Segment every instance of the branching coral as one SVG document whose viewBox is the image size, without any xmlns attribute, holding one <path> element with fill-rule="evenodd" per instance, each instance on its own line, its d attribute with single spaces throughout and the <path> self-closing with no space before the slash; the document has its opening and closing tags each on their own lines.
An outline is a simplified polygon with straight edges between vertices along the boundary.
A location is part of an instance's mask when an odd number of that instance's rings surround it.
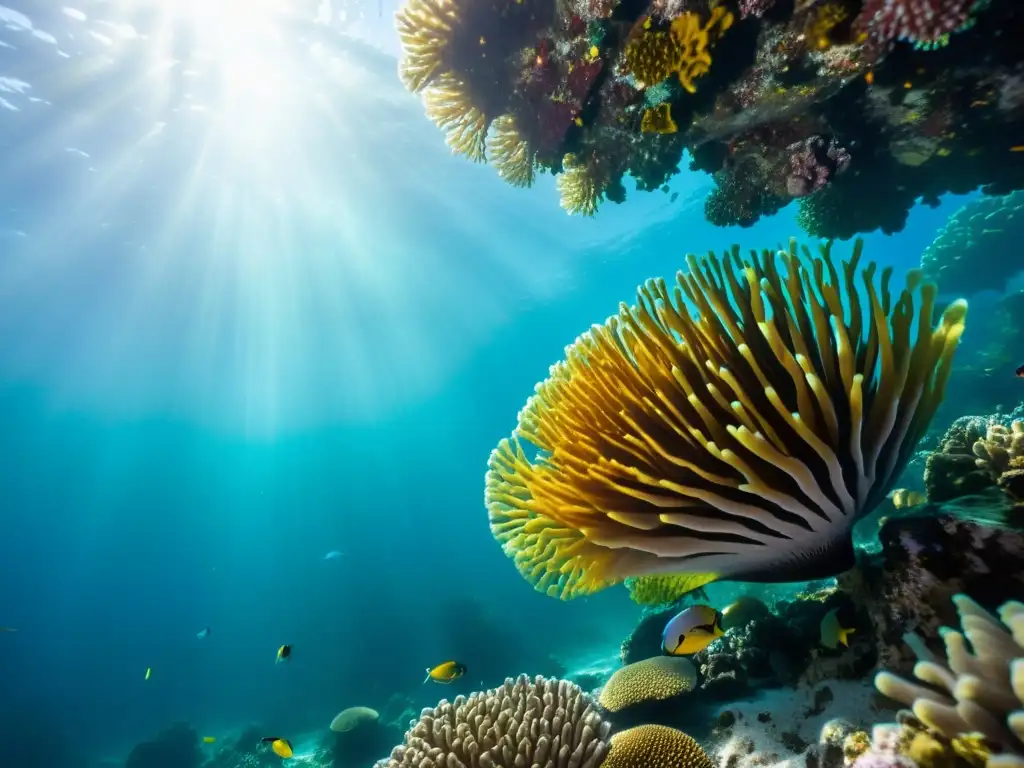
<svg viewBox="0 0 1024 768">
<path fill-rule="evenodd" d="M 491 162 L 497 170 L 500 176 L 513 186 L 520 187 L 530 187 L 534 180 L 534 162 L 533 153 L 528 143 L 517 129 L 515 118 L 509 114 L 496 119 L 491 127 L 491 133 L 488 140 L 488 152 Z"/>
<path fill-rule="evenodd" d="M 695 80 L 706 74 L 711 66 L 710 46 L 733 25 L 734 15 L 723 6 L 715 6 L 707 24 L 702 24 L 700 15 L 695 12 L 686 12 L 674 19 L 667 31 L 650 30 L 651 22 L 649 18 L 641 23 L 638 34 L 625 48 L 623 58 L 623 72 L 634 76 L 636 80 L 646 86 L 654 85 L 676 73 L 683 88 L 692 93 L 696 92 Z"/>
<path fill-rule="evenodd" d="M 419 720 L 406 735 L 404 743 L 393 750 L 390 759 L 381 762 L 387 768 L 488 768 L 537 765 L 558 768 L 598 768 L 607 756 L 610 727 L 580 688 L 569 681 L 541 678 L 531 679 L 524 675 L 515 680 L 509 679 L 499 688 L 456 698 L 454 702 L 442 701 L 436 708 L 423 710 Z"/>
<path fill-rule="evenodd" d="M 465 84 L 452 74 L 446 73 L 438 78 L 424 93 L 424 99 L 427 115 L 446 133 L 446 141 L 454 153 L 463 155 L 475 162 L 483 162 L 486 158 L 486 144 L 488 121 L 483 112 L 473 105 L 466 91 Z"/>
<path fill-rule="evenodd" d="M 458 7 L 454 0 L 411 0 L 396 15 L 396 27 L 404 52 L 399 69 L 400 78 L 407 89 L 413 92 L 420 92 L 444 71 L 446 53 L 451 42 L 453 31 L 459 20 Z"/>
<path fill-rule="evenodd" d="M 641 725 L 615 734 L 611 741 L 611 751 L 602 768 L 714 768 L 713 761 L 695 740 L 683 732 L 661 725 Z"/>
<path fill-rule="evenodd" d="M 993 753 L 987 760 L 988 768 L 1018 768 L 1024 765 L 1024 603 L 1008 602 L 999 611 L 999 621 L 964 594 L 953 598 L 962 623 L 959 631 L 948 629 L 942 635 L 946 651 L 946 659 L 922 659 L 915 665 L 914 674 L 919 682 L 910 682 L 884 671 L 876 677 L 876 686 L 881 693 L 911 707 L 916 718 L 934 732 L 949 740 L 970 738 L 971 734 L 981 734 L 988 742 Z"/>
<path fill-rule="evenodd" d="M 949 305 L 933 328 L 935 289 L 913 271 L 896 297 L 889 289 L 891 269 L 860 268 L 861 242 L 854 246 L 852 257 L 837 268 L 828 244 L 815 256 L 791 242 L 788 250 L 755 252 L 744 259 L 738 247 L 723 255 L 689 256 L 675 286 L 651 279 L 638 290 L 638 303 L 579 337 L 520 412 L 516 431 L 489 456 L 485 498 L 493 534 L 534 588 L 565 599 L 596 591 L 633 576 L 640 583 L 664 577 L 678 595 L 716 579 L 804 580 L 836 573 L 854 564 L 850 527 L 882 499 L 911 457 L 943 394 L 967 310 L 964 301 Z"/>
<path fill-rule="evenodd" d="M 692 662 L 683 657 L 657 656 L 630 664 L 617 670 L 605 685 L 600 694 L 599 703 L 609 711 L 614 712 L 645 702 L 668 699 L 693 690 L 697 683 L 697 672 Z"/>
</svg>

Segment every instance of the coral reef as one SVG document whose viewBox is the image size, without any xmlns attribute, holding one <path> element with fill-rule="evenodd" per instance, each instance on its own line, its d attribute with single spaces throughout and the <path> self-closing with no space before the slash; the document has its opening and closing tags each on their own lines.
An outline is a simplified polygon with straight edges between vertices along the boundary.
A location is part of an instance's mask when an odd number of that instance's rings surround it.
<svg viewBox="0 0 1024 768">
<path fill-rule="evenodd" d="M 682 657 L 657 656 L 622 667 L 613 674 L 600 692 L 599 703 L 610 712 L 615 712 L 647 702 L 667 700 L 692 691 L 697 686 L 697 671 L 692 662 Z"/>
<path fill-rule="evenodd" d="M 693 158 L 691 167 L 712 173 L 717 186 L 705 209 L 713 223 L 747 225 L 799 198 L 801 221 L 811 234 L 832 239 L 872 230 L 899 231 L 917 199 L 933 205 L 943 193 L 982 189 L 996 195 L 1024 188 L 1024 50 L 1014 43 L 1024 35 L 1024 20 L 1015 0 L 564 0 L 408 0 L 395 20 L 403 50 L 400 74 L 408 90 L 423 94 L 427 113 L 445 133 L 452 150 L 477 162 L 489 159 L 509 183 L 528 187 L 542 170 L 571 178 L 559 184 L 563 208 L 574 214 L 593 215 L 604 201 L 623 202 L 627 175 L 640 190 L 661 189 L 678 170 L 684 149 Z"/>
<path fill-rule="evenodd" d="M 889 269 L 877 281 L 875 264 L 861 269 L 861 243 L 855 244 L 850 259 L 837 266 L 828 243 L 814 256 L 791 241 L 789 249 L 741 256 L 738 246 L 722 256 L 689 256 L 675 286 L 652 279 L 639 288 L 639 302 L 579 337 L 521 410 L 513 437 L 501 441 L 489 458 L 485 495 L 492 533 L 521 573 L 537 590 L 565 599 L 593 592 L 629 578 L 632 596 L 654 595 L 660 603 L 716 580 L 799 581 L 832 575 L 854 565 L 851 526 L 882 501 L 910 458 L 940 401 L 963 326 L 966 304 L 953 302 L 932 325 L 935 290 L 912 271 L 898 296 L 889 291 Z M 789 571 L 778 567 L 780 548 L 802 553 L 800 566 Z M 822 549 L 824 531 L 834 546 Z"/>
<path fill-rule="evenodd" d="M 1024 603 L 1006 602 L 999 610 L 998 620 L 966 595 L 960 594 L 953 597 L 959 618 L 959 630 L 946 629 L 942 634 L 946 658 L 928 652 L 922 653 L 914 669 L 915 683 L 885 671 L 878 674 L 875 681 L 880 692 L 912 708 L 914 717 L 931 732 L 934 752 L 980 757 L 989 768 L 1024 765 Z M 909 756 L 922 750 L 922 739 L 912 734 L 904 749 Z M 978 763 L 967 758 L 966 764 Z"/>
<path fill-rule="evenodd" d="M 423 711 L 417 723 L 407 732 L 404 743 L 394 748 L 389 759 L 380 763 L 389 767 L 429 768 L 433 766 L 463 766 L 473 768 L 520 765 L 547 765 L 549 760 L 558 768 L 598 768 L 608 754 L 610 727 L 580 688 L 568 682 L 540 677 L 531 679 L 524 675 L 515 680 L 509 679 L 499 688 L 456 698 L 453 702 L 442 701 L 437 707 Z"/>
<path fill-rule="evenodd" d="M 921 257 L 921 265 L 929 279 L 935 281 L 942 290 L 955 290 L 961 295 L 986 290 L 1004 290 L 1008 281 L 1024 268 L 1024 259 L 1020 255 L 1019 243 L 1024 236 L 1024 192 L 1015 192 L 1002 196 L 981 198 L 970 201 L 951 216 Z"/>
</svg>

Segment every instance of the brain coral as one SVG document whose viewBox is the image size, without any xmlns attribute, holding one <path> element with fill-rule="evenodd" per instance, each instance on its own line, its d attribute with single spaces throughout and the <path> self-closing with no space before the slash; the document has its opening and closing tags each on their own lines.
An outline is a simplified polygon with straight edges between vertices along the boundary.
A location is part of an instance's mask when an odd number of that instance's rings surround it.
<svg viewBox="0 0 1024 768">
<path fill-rule="evenodd" d="M 680 657 L 657 656 L 627 665 L 616 671 L 602 689 L 598 702 L 609 711 L 614 712 L 645 702 L 663 700 L 691 691 L 696 687 L 697 679 L 696 667 L 687 659 Z"/>
<path fill-rule="evenodd" d="M 661 725 L 641 725 L 615 734 L 611 741 L 611 752 L 601 768 L 714 768 L 713 761 L 694 739 L 681 731 Z"/>
<path fill-rule="evenodd" d="M 436 708 L 423 710 L 420 719 L 406 735 L 404 743 L 393 750 L 390 758 L 377 764 L 384 768 L 520 768 L 533 765 L 548 768 L 599 768 L 607 755 L 610 724 L 604 721 L 585 693 L 571 682 L 540 677 L 532 680 L 524 675 L 515 680 L 509 679 L 499 688 L 456 698 L 454 702 L 442 701 Z"/>
</svg>

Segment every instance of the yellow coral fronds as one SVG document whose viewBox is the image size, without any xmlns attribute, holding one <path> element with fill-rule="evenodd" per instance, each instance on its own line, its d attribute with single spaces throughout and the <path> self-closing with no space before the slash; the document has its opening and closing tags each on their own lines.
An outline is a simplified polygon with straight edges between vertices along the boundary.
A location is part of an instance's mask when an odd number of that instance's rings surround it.
<svg viewBox="0 0 1024 768">
<path fill-rule="evenodd" d="M 406 88 L 412 92 L 420 92 L 441 74 L 454 29 L 459 21 L 459 10 L 454 0 L 410 0 L 396 13 L 395 22 L 403 52 L 399 67 L 399 75 Z"/>
<path fill-rule="evenodd" d="M 603 190 L 602 186 L 585 164 L 578 163 L 575 157 L 570 154 L 563 159 L 564 170 L 557 177 L 556 183 L 560 194 L 561 207 L 571 214 L 592 217 L 596 213 Z"/>
<path fill-rule="evenodd" d="M 734 15 L 722 6 L 715 6 L 706 25 L 702 25 L 700 14 L 690 11 L 682 14 L 673 20 L 668 31 L 648 31 L 645 24 L 640 36 L 628 43 L 624 51 L 623 70 L 634 77 L 640 87 L 654 85 L 676 72 L 683 87 L 691 93 L 696 91 L 695 80 L 707 73 L 710 68 L 712 60 L 709 48 L 734 22 Z"/>
<path fill-rule="evenodd" d="M 791 243 L 787 250 L 689 256 L 674 284 L 650 279 L 638 291 L 638 302 L 579 336 L 521 410 L 515 432 L 490 454 L 485 495 L 492 533 L 534 588 L 565 599 L 596 591 L 627 578 L 684 573 L 680 583 L 688 588 L 710 576 L 727 579 L 805 580 L 807 568 L 831 569 L 854 556 L 849 534 L 854 523 L 881 502 L 911 456 L 942 398 L 966 314 L 966 302 L 950 303 L 936 326 L 932 321 L 936 290 L 914 270 L 901 290 L 890 291 L 891 270 L 862 263 L 859 240 L 848 260 L 838 261 L 827 244 L 816 255 Z"/>
<path fill-rule="evenodd" d="M 531 187 L 534 180 L 534 155 L 528 143 L 518 131 L 514 116 L 504 115 L 496 118 L 491 127 L 491 133 L 488 140 L 488 153 L 492 165 L 497 169 L 500 176 L 513 186 L 520 187 Z"/>
<path fill-rule="evenodd" d="M 452 74 L 446 73 L 438 78 L 424 93 L 424 100 L 427 116 L 445 132 L 448 145 L 457 154 L 464 155 L 474 162 L 484 162 L 486 158 L 486 143 L 488 120 L 482 111 L 474 106 L 466 90 L 464 83 Z"/>
<path fill-rule="evenodd" d="M 647 133 L 652 133 L 670 134 L 677 132 L 677 126 L 671 115 L 671 108 L 669 103 L 665 102 L 653 108 L 645 110 L 641 122 L 641 131 Z"/>
</svg>

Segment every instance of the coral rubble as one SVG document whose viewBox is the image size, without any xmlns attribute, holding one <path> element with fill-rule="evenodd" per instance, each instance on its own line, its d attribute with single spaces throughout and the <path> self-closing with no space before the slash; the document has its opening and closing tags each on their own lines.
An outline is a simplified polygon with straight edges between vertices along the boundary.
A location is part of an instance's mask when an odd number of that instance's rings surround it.
<svg viewBox="0 0 1024 768">
<path fill-rule="evenodd" d="M 933 205 L 944 192 L 965 192 L 981 187 L 992 195 L 1024 188 L 1024 38 L 1024 16 L 1016 0 L 502 0 L 408 0 L 396 18 L 403 51 L 400 74 L 408 90 L 423 94 L 427 113 L 445 134 L 453 151 L 475 161 L 489 160 L 510 184 L 530 187 L 538 170 L 559 174 L 563 208 L 574 214 L 593 215 L 604 201 L 623 202 L 627 175 L 643 190 L 663 189 L 689 151 L 693 168 L 712 173 L 716 186 L 705 209 L 714 224 L 747 226 L 798 198 L 801 223 L 815 236 L 844 238 L 875 229 L 898 232 L 918 198 Z"/>
</svg>

